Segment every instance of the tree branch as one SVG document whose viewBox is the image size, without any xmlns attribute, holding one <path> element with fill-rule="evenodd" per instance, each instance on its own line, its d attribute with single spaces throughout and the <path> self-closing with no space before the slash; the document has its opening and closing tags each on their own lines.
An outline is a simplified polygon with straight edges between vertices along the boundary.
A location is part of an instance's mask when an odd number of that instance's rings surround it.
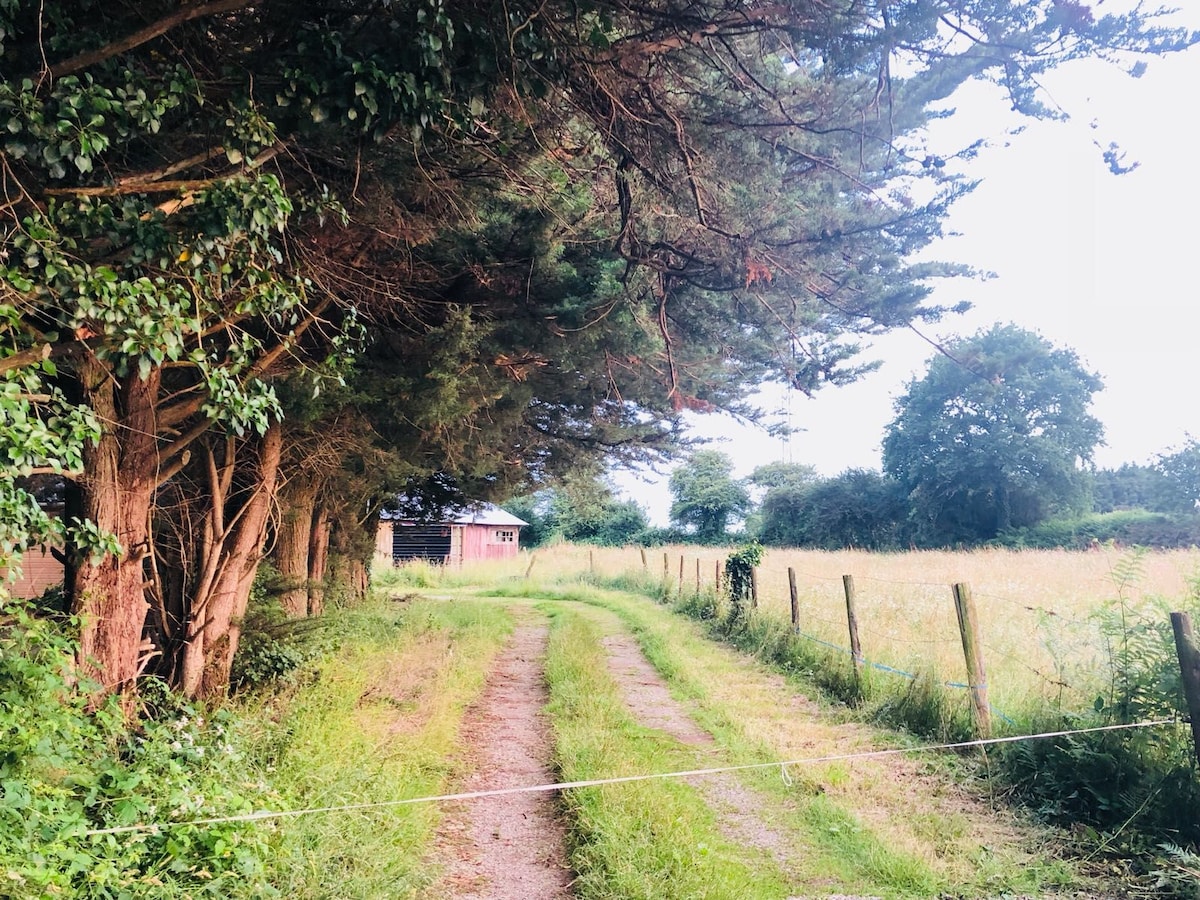
<svg viewBox="0 0 1200 900">
<path fill-rule="evenodd" d="M 37 347 L 32 347 L 0 359 L 0 374 L 16 368 L 39 363 L 49 357 L 52 349 L 51 344 L 47 343 Z"/>
<path fill-rule="evenodd" d="M 252 5 L 253 0 L 213 0 L 213 2 L 192 6 L 183 6 L 172 13 L 131 34 L 96 49 L 82 53 L 51 66 L 50 73 L 55 79 L 75 73 L 148 42 L 187 22 L 199 18 L 238 10 Z"/>
</svg>

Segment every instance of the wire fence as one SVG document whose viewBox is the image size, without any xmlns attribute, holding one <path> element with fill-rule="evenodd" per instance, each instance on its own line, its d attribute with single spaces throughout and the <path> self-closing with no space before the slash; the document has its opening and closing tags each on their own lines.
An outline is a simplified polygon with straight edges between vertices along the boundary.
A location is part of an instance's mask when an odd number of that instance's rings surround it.
<svg viewBox="0 0 1200 900">
<path fill-rule="evenodd" d="M 1015 552 L 878 554 L 770 551 L 757 572 L 757 614 L 782 618 L 799 638 L 882 674 L 912 681 L 924 676 L 949 689 L 987 692 L 986 706 L 1010 725 L 1033 708 L 1088 709 L 1111 682 L 1113 640 L 1104 617 L 1119 607 L 1122 615 L 1150 616 L 1160 625 L 1166 622 L 1168 605 L 1154 598 L 1168 597 L 1174 605 L 1194 589 L 1194 573 L 1200 571 L 1200 551 L 1187 551 L 1153 554 Z M 699 594 L 720 580 L 723 555 L 717 550 L 669 548 L 661 552 L 664 588 L 677 595 Z M 978 653 L 988 673 L 978 679 L 964 672 L 964 642 L 951 585 L 968 582 L 978 613 Z M 658 574 L 658 558 L 641 550 L 640 565 L 624 551 L 617 551 L 627 572 L 633 566 L 652 578 Z M 854 585 L 855 633 L 851 635 L 844 579 L 849 574 Z M 923 563 L 947 577 L 943 582 L 919 575 L 904 577 Z M 897 574 L 880 571 L 881 565 L 897 568 Z M 793 579 L 797 589 L 793 607 L 790 592 Z M 594 572 L 598 560 L 588 557 Z M 963 577 L 951 573 L 959 566 Z"/>
</svg>

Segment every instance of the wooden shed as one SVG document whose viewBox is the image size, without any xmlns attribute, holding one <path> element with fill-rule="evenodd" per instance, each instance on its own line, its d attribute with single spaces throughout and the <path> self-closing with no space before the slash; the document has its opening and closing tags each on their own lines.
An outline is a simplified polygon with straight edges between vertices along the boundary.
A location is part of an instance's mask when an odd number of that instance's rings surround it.
<svg viewBox="0 0 1200 900">
<path fill-rule="evenodd" d="M 12 597 L 24 599 L 36 598 L 49 588 L 64 583 L 65 569 L 60 556 L 55 556 L 53 550 L 47 546 L 29 548 L 23 555 L 21 562 L 21 577 L 10 583 L 3 584 Z M 53 518 L 61 518 L 63 514 L 63 504 L 56 498 L 48 502 L 43 502 L 42 506 L 46 513 Z M 0 566 L 0 579 L 7 581 L 9 573 Z"/>
<path fill-rule="evenodd" d="M 376 559 L 391 560 L 393 566 L 419 559 L 438 564 L 460 564 L 467 561 L 510 558 L 518 554 L 520 528 L 529 524 L 492 504 L 476 503 L 464 508 L 447 510 L 439 520 L 426 523 L 400 517 L 404 514 L 382 512 L 380 519 L 376 545 Z"/>
</svg>

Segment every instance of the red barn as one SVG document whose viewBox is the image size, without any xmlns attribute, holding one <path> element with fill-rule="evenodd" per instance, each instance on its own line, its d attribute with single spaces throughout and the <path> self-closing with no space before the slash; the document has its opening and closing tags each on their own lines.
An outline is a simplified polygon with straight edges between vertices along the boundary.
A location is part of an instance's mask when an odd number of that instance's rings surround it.
<svg viewBox="0 0 1200 900">
<path fill-rule="evenodd" d="M 517 556 L 520 529 L 528 523 L 492 504 L 476 503 L 462 509 L 449 509 L 437 522 L 420 522 L 400 517 L 401 513 L 381 512 L 376 548 L 377 559 L 391 559 L 393 565 L 418 559 L 440 564 L 458 564 L 469 561 L 509 558 Z"/>
</svg>

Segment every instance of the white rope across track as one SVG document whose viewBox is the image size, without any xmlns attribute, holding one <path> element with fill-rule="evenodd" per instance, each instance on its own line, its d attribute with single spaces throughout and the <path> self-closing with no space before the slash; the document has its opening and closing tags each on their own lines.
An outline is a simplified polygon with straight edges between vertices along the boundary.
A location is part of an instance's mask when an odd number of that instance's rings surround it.
<svg viewBox="0 0 1200 900">
<path fill-rule="evenodd" d="M 1166 719 L 1152 721 L 957 742 L 812 757 L 763 763 L 747 764 L 556 783 L 491 789 L 396 800 L 337 805 L 289 810 L 264 810 L 243 814 L 186 820 L 178 820 L 94 829 L 82 833 L 86 837 L 160 831 L 169 828 L 269 820 L 324 813 L 351 812 L 427 803 L 462 801 L 524 793 L 547 792 L 652 780 L 697 777 L 732 772 L 778 768 L 786 783 L 791 781 L 786 769 L 791 766 L 881 757 L 910 753 L 975 748 L 1026 741 L 1177 724 L 1177 720 Z"/>
</svg>

